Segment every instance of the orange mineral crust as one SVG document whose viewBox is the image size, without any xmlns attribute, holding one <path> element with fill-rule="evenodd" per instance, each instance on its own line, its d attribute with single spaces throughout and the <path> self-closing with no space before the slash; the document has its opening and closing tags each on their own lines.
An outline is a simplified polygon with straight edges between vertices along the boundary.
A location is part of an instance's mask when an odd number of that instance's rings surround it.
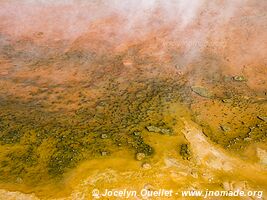
<svg viewBox="0 0 267 200">
<path fill-rule="evenodd" d="M 140 191 L 173 191 L 178 194 L 169 196 L 162 192 L 160 199 L 183 199 L 181 191 L 191 190 L 234 191 L 238 189 L 245 192 L 254 191 L 253 195 L 245 194 L 252 198 L 266 198 L 267 178 L 266 168 L 267 164 L 267 57 L 267 21 L 266 16 L 267 4 L 266 0 L 216 0 L 212 1 L 204 0 L 189 1 L 185 0 L 144 0 L 140 1 L 128 0 L 60 0 L 56 1 L 35 0 L 9 1 L 1 0 L 0 5 L 0 199 L 58 199 L 76 200 L 98 198 L 92 196 L 93 189 L 99 189 L 103 199 L 118 199 L 113 191 L 137 191 L 136 196 L 132 196 L 128 199 L 147 199 Z M 110 190 L 111 196 L 104 196 L 105 192 Z M 210 195 L 211 199 L 218 198 Z"/>
</svg>

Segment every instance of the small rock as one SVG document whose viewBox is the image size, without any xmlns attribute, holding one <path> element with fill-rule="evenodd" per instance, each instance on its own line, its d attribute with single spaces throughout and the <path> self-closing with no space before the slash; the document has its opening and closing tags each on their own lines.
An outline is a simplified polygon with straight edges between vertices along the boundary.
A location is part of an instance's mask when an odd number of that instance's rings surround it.
<svg viewBox="0 0 267 200">
<path fill-rule="evenodd" d="M 223 99 L 222 102 L 225 103 L 231 103 L 233 101 L 230 99 Z"/>
<path fill-rule="evenodd" d="M 234 76 L 233 79 L 235 81 L 241 82 L 246 81 L 246 78 L 243 76 Z"/>
<path fill-rule="evenodd" d="M 265 122 L 267 122 L 267 116 L 258 116 L 258 118 Z"/>
<path fill-rule="evenodd" d="M 244 141 L 248 142 L 253 140 L 251 139 L 253 138 L 247 137 L 243 139 L 245 140 Z"/>
<path fill-rule="evenodd" d="M 208 89 L 201 86 L 192 86 L 191 88 L 193 92 L 194 92 L 199 95 L 203 97 L 210 98 L 214 97 L 213 96 L 213 95 Z"/>
<path fill-rule="evenodd" d="M 149 132 L 153 132 L 160 133 L 161 131 L 161 129 L 157 127 L 153 126 L 148 126 L 146 127 Z"/>
<path fill-rule="evenodd" d="M 136 159 L 139 161 L 143 160 L 146 156 L 144 153 L 137 153 L 136 155 Z"/>
<path fill-rule="evenodd" d="M 143 163 L 142 165 L 142 169 L 143 168 L 147 170 L 152 168 L 150 164 L 148 163 Z"/>
<path fill-rule="evenodd" d="M 228 132 L 231 131 L 231 128 L 227 126 L 223 125 L 220 126 L 220 127 L 224 132 Z"/>
<path fill-rule="evenodd" d="M 108 137 L 107 134 L 102 134 L 101 137 L 102 139 L 106 139 Z"/>
<path fill-rule="evenodd" d="M 140 136 L 142 134 L 140 132 L 136 132 L 136 131 L 132 133 L 136 136 Z"/>
<path fill-rule="evenodd" d="M 104 151 L 102 152 L 101 153 L 102 156 L 107 156 L 107 152 Z"/>
<path fill-rule="evenodd" d="M 262 126 L 262 124 L 256 124 L 256 125 L 257 128 L 261 128 Z"/>
<path fill-rule="evenodd" d="M 161 132 L 164 134 L 172 134 L 171 130 L 169 129 L 161 129 Z"/>
<path fill-rule="evenodd" d="M 171 134 L 172 132 L 170 129 L 166 128 L 161 128 L 154 126 L 146 126 L 146 129 L 150 132 L 160 133 L 165 134 Z"/>
</svg>

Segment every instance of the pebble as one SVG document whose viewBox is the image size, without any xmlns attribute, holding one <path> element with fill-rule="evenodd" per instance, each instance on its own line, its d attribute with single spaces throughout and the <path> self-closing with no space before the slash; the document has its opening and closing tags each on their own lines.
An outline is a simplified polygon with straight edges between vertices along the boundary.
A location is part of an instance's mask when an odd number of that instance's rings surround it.
<svg viewBox="0 0 267 200">
<path fill-rule="evenodd" d="M 265 122 L 267 122 L 267 116 L 258 116 L 258 118 Z"/>
<path fill-rule="evenodd" d="M 221 128 L 224 132 L 228 132 L 231 131 L 231 128 L 227 126 L 223 125 L 220 126 Z"/>
<path fill-rule="evenodd" d="M 231 103 L 233 101 L 230 99 L 223 99 L 222 102 L 225 103 Z"/>
<path fill-rule="evenodd" d="M 140 132 L 134 132 L 133 134 L 136 136 L 140 136 L 141 135 Z"/>
<path fill-rule="evenodd" d="M 142 166 L 142 168 L 147 169 L 151 169 L 153 167 L 148 163 L 143 163 Z"/>
<path fill-rule="evenodd" d="M 252 138 L 247 137 L 243 139 L 245 140 L 243 141 L 248 141 L 246 142 L 251 141 L 252 141 Z"/>
<path fill-rule="evenodd" d="M 146 157 L 144 153 L 137 153 L 136 155 L 136 159 L 139 161 L 140 161 L 142 160 Z"/>
<path fill-rule="evenodd" d="M 150 132 L 160 133 L 168 135 L 166 134 L 172 134 L 172 131 L 170 129 L 166 128 L 161 128 L 154 126 L 146 126 L 146 129 Z"/>
<path fill-rule="evenodd" d="M 153 126 L 148 126 L 146 127 L 149 132 L 154 132 L 158 133 L 161 132 L 161 129 L 157 127 Z"/>
<path fill-rule="evenodd" d="M 241 82 L 243 81 L 247 81 L 246 80 L 244 76 L 235 76 L 234 75 L 233 80 Z"/>
<path fill-rule="evenodd" d="M 106 139 L 108 137 L 107 134 L 102 134 L 101 137 L 102 139 Z"/>
</svg>

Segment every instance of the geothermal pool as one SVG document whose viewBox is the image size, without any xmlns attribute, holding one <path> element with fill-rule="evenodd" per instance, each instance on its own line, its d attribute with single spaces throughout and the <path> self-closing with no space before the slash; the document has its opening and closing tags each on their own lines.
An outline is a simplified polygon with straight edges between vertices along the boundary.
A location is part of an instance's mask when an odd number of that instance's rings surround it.
<svg viewBox="0 0 267 200">
<path fill-rule="evenodd" d="M 136 2 L 131 0 L 85 1 L 60 1 L 17 0 L 0 2 L 0 188 L 0 199 L 31 200 L 43 199 L 60 200 L 115 199 L 192 199 L 197 198 L 189 195 L 184 197 L 186 191 L 202 191 L 201 199 L 210 191 L 206 199 L 216 199 L 227 198 L 220 195 L 216 195 L 215 191 L 225 191 L 229 194 L 235 191 L 243 191 L 246 196 L 238 196 L 239 199 L 262 199 L 267 197 L 267 62 L 266 1 L 262 0 L 232 1 L 225 0 L 188 2 L 184 0 L 157 1 L 153 0 Z"/>
</svg>

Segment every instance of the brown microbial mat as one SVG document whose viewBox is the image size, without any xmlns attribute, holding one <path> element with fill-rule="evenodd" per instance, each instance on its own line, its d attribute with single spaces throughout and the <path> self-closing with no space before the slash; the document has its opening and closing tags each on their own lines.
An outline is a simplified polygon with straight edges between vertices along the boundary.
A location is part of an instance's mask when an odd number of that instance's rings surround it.
<svg viewBox="0 0 267 200">
<path fill-rule="evenodd" d="M 267 198 L 267 15 L 267 0 L 217 0 L 213 1 L 203 0 L 190 1 L 184 0 L 149 0 L 145 1 L 123 0 L 87 0 L 60 0 L 56 1 L 34 0 L 11 1 L 4 0 L 0 2 L 0 200 L 71 200 L 116 199 L 262 199 Z"/>
</svg>

